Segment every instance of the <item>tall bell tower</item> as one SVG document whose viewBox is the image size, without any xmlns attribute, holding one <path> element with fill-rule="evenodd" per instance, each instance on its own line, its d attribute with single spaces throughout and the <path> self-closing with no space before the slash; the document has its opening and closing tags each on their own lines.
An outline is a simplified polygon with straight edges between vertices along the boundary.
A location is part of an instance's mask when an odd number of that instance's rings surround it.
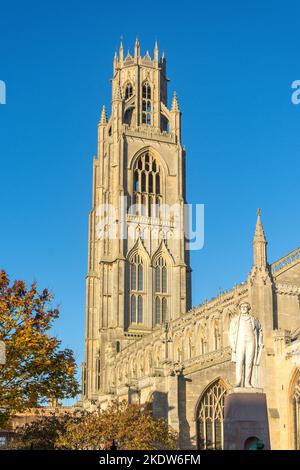
<svg viewBox="0 0 300 470">
<path fill-rule="evenodd" d="M 128 52 L 125 57 L 122 42 L 113 62 L 112 95 L 111 115 L 108 119 L 104 106 L 98 126 L 98 153 L 93 162 L 93 190 L 92 207 L 89 218 L 88 267 L 86 282 L 86 316 L 85 361 L 83 365 L 83 398 L 91 400 L 109 392 L 112 382 L 107 365 L 117 357 L 116 353 L 134 341 L 187 311 L 191 305 L 191 272 L 188 253 L 185 247 L 184 230 L 185 205 L 186 200 L 185 163 L 186 156 L 181 140 L 181 113 L 175 92 L 169 110 L 168 105 L 168 85 L 165 56 L 160 57 L 156 42 L 152 59 L 148 53 L 141 55 L 139 43 L 136 39 L 133 56 Z"/>
</svg>

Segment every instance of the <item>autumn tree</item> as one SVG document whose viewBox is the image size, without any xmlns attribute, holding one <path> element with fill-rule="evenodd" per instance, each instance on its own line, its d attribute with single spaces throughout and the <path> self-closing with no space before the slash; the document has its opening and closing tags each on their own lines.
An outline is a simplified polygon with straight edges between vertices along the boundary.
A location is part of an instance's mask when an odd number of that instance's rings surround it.
<svg viewBox="0 0 300 470">
<path fill-rule="evenodd" d="M 104 410 L 99 412 L 95 411 L 85 415 L 77 422 L 71 420 L 67 423 L 63 432 L 59 433 L 55 446 L 56 448 L 61 449 L 100 450 L 109 449 L 114 439 L 119 450 L 144 450 L 167 449 L 176 449 L 178 436 L 168 425 L 165 420 L 155 418 L 150 411 L 144 410 L 138 405 L 128 405 L 126 401 L 114 401 Z"/>
<path fill-rule="evenodd" d="M 146 411 L 137 405 L 129 405 L 124 401 L 113 401 L 106 410 L 90 412 L 82 409 L 75 409 L 62 413 L 53 412 L 49 415 L 40 414 L 33 422 L 18 427 L 15 434 L 9 444 L 9 449 L 56 450 L 105 450 L 110 448 L 114 439 L 119 450 L 141 450 L 176 449 L 178 436 L 168 425 L 165 420 L 155 418 L 150 411 Z"/>
<path fill-rule="evenodd" d="M 44 414 L 42 410 L 40 412 L 36 412 L 36 415 L 33 421 L 17 427 L 13 435 L 10 439 L 7 448 L 11 450 L 55 450 L 55 444 L 58 436 L 64 433 L 66 428 L 67 423 L 72 422 L 80 421 L 82 414 L 70 413 L 66 412 L 60 413 L 54 411 L 48 415 Z"/>
<path fill-rule="evenodd" d="M 50 330 L 55 319 L 59 318 L 59 308 L 52 308 L 53 297 L 47 289 L 39 293 L 35 282 L 28 289 L 23 281 L 16 281 L 11 285 L 8 276 L 5 271 L 0 271 L 0 340 L 5 341 L 6 351 L 6 364 L 0 366 L 0 408 L 7 411 L 0 413 L 1 424 L 13 413 L 27 410 L 41 405 L 51 398 L 61 399 L 74 397 L 79 393 L 78 383 L 75 377 L 76 365 L 72 351 L 68 349 L 60 349 L 61 343 L 56 337 L 51 335 Z"/>
</svg>

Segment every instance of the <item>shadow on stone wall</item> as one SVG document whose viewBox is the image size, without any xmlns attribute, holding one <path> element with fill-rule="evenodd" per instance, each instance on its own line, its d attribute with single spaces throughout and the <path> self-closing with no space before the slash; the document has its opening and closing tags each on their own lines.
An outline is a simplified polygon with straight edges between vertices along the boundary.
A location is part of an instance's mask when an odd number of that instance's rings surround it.
<svg viewBox="0 0 300 470">
<path fill-rule="evenodd" d="M 186 413 L 187 408 L 186 389 L 186 382 L 190 381 L 192 380 L 180 375 L 178 378 L 178 407 L 179 429 L 179 440 L 181 449 L 190 449 L 194 447 L 191 442 L 190 433 L 190 426 L 187 420 Z"/>
<path fill-rule="evenodd" d="M 190 434 L 190 426 L 187 420 L 186 413 L 187 406 L 186 389 L 186 382 L 191 380 L 179 375 L 177 383 L 178 389 L 178 426 L 180 449 L 190 449 L 194 447 L 191 441 Z M 176 413 L 175 407 L 169 405 L 168 394 L 164 392 L 154 391 L 152 395 L 152 409 L 154 416 L 168 420 L 169 413 L 174 409 Z"/>
<path fill-rule="evenodd" d="M 158 391 L 154 391 L 152 395 L 152 409 L 154 416 L 158 418 L 162 418 L 166 420 L 168 420 L 168 414 L 171 409 L 169 406 L 167 393 Z"/>
</svg>

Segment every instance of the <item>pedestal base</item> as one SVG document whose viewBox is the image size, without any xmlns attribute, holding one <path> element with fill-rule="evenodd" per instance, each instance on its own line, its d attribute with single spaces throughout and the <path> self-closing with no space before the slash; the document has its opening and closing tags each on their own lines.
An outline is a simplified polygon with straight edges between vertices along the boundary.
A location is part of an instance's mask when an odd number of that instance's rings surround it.
<svg viewBox="0 0 300 470">
<path fill-rule="evenodd" d="M 270 449 L 269 431 L 267 409 L 266 397 L 262 389 L 254 388 L 234 388 L 225 396 L 224 407 L 224 450 L 242 450 L 247 449 L 258 440 L 264 441 L 264 449 Z"/>
</svg>

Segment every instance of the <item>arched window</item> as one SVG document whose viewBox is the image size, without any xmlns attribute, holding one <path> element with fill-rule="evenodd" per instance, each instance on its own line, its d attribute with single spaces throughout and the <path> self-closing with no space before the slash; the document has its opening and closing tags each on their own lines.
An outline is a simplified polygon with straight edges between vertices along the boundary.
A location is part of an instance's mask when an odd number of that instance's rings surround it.
<svg viewBox="0 0 300 470">
<path fill-rule="evenodd" d="M 133 171 L 133 202 L 136 206 L 136 211 L 138 215 L 144 215 L 154 217 L 159 217 L 159 209 L 162 203 L 161 186 L 161 179 L 160 168 L 157 162 L 149 152 L 146 152 L 137 159 Z"/>
<path fill-rule="evenodd" d="M 148 125 L 146 126 L 151 126 L 152 120 L 152 99 L 151 88 L 148 82 L 144 82 L 142 85 L 142 123 Z"/>
<path fill-rule="evenodd" d="M 156 261 L 154 267 L 154 277 L 155 299 L 155 309 L 154 320 L 155 324 L 165 323 L 168 319 L 168 290 L 167 271 L 167 267 L 165 259 L 161 255 Z"/>
<path fill-rule="evenodd" d="M 130 263 L 130 323 L 143 323 L 143 303 L 144 281 L 144 271 L 142 258 L 140 255 L 136 254 L 132 259 Z"/>
<path fill-rule="evenodd" d="M 223 449 L 223 430 L 224 408 L 224 397 L 227 391 L 220 379 L 209 386 L 202 395 L 199 405 L 197 415 L 197 440 L 199 449 L 207 449 L 216 450 Z"/>
</svg>

